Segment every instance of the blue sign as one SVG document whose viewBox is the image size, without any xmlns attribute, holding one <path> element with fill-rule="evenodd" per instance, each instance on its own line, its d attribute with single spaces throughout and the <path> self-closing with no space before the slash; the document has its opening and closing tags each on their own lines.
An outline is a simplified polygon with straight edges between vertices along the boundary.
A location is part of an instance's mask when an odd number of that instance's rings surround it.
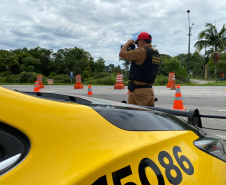
<svg viewBox="0 0 226 185">
<path fill-rule="evenodd" d="M 73 78 L 73 71 L 70 71 L 70 77 Z"/>
</svg>

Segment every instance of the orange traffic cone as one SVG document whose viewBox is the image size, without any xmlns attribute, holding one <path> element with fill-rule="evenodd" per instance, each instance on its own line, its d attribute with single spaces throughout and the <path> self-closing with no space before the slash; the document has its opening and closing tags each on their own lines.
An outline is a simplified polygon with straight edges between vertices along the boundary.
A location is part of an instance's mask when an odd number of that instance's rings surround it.
<svg viewBox="0 0 226 185">
<path fill-rule="evenodd" d="M 76 75 L 76 86 L 75 84 L 74 89 L 83 89 L 83 86 L 81 82 L 81 75 L 77 74 L 79 75 Z"/>
<path fill-rule="evenodd" d="M 123 85 L 123 79 L 122 81 L 123 75 L 119 73 L 116 75 L 116 84 L 114 85 L 114 89 L 124 89 L 125 87 L 124 83 Z"/>
<path fill-rule="evenodd" d="M 174 73 L 169 73 L 168 80 L 168 85 L 167 83 L 166 87 L 169 88 L 172 86 L 173 77 Z"/>
<path fill-rule="evenodd" d="M 91 87 L 91 85 L 89 85 L 88 88 L 88 95 L 93 95 Z"/>
<path fill-rule="evenodd" d="M 175 85 L 176 87 L 175 82 L 175 74 L 173 74 L 173 76 L 172 85 L 170 90 L 176 90 L 176 88 Z"/>
<path fill-rule="evenodd" d="M 175 96 L 174 104 L 172 108 L 170 109 L 185 110 L 187 109 L 183 106 L 183 104 L 182 97 L 180 87 L 180 85 L 177 85 Z"/>
<path fill-rule="evenodd" d="M 40 89 L 39 81 L 35 81 L 34 93 L 35 92 L 41 92 L 39 91 Z"/>
<path fill-rule="evenodd" d="M 37 80 L 39 83 L 40 89 L 43 88 L 44 88 L 44 86 L 42 82 L 42 75 L 37 75 Z"/>
</svg>

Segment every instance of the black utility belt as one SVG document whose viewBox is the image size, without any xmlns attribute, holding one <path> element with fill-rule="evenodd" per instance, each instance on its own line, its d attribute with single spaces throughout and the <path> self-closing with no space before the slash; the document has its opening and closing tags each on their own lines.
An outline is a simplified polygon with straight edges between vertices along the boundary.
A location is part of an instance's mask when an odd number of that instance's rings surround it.
<svg viewBox="0 0 226 185">
<path fill-rule="evenodd" d="M 152 88 L 152 86 L 148 85 L 137 85 L 135 84 L 131 81 L 129 81 L 128 85 L 128 89 L 130 92 L 134 92 L 135 89 L 142 88 Z"/>
</svg>

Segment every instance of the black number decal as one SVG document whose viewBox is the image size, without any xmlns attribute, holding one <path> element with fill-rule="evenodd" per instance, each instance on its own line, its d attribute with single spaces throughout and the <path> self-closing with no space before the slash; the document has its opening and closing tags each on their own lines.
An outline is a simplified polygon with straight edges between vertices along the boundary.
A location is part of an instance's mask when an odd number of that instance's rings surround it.
<svg viewBox="0 0 226 185">
<path fill-rule="evenodd" d="M 99 178 L 93 183 L 91 184 L 94 185 L 108 185 L 106 177 L 106 175 L 103 176 Z"/>
<path fill-rule="evenodd" d="M 194 173 L 194 168 L 192 164 L 188 158 L 186 156 L 182 155 L 179 158 L 178 153 L 181 152 L 181 148 L 178 146 L 174 146 L 173 151 L 174 156 L 176 160 L 180 166 L 181 168 L 186 174 L 191 175 Z M 187 163 L 189 167 L 187 168 L 185 167 L 183 162 L 186 162 Z"/>
<path fill-rule="evenodd" d="M 155 173 L 157 177 L 158 181 L 158 185 L 165 185 L 164 179 L 162 174 L 160 170 L 156 164 L 150 159 L 149 158 L 146 158 L 142 159 L 139 165 L 139 174 L 140 180 L 142 185 L 150 185 L 150 183 L 147 178 L 147 176 L 145 170 L 148 167 L 150 167 Z"/>
<path fill-rule="evenodd" d="M 131 167 L 129 166 L 127 166 L 123 168 L 112 173 L 113 181 L 114 185 L 122 185 L 120 180 L 132 174 Z M 132 182 L 128 182 L 124 185 L 136 185 L 136 184 Z"/>
<path fill-rule="evenodd" d="M 163 151 L 159 153 L 158 158 L 161 165 L 165 168 L 165 172 L 166 176 L 170 183 L 176 185 L 181 183 L 182 179 L 182 174 L 179 168 L 173 164 L 173 160 L 169 154 L 167 152 Z M 171 171 L 174 170 L 176 173 L 176 177 L 174 177 L 171 175 Z M 165 164 L 164 158 L 167 158 L 169 162 L 168 165 L 166 162 Z"/>
<path fill-rule="evenodd" d="M 168 180 L 171 184 L 176 185 L 180 184 L 182 181 L 182 175 L 181 171 L 178 166 L 176 166 L 173 162 L 173 160 L 169 153 L 165 151 L 161 151 L 158 156 L 159 163 L 160 163 L 163 168 L 165 168 L 165 174 Z M 151 184 L 148 180 L 146 172 L 147 167 L 151 168 L 154 172 L 156 176 L 158 181 L 158 185 L 165 185 L 164 177 L 163 176 L 158 166 L 152 160 L 148 158 L 145 158 L 140 161 L 138 169 L 139 173 L 139 177 L 142 185 L 151 185 Z M 182 155 L 178 156 L 180 155 L 177 154 L 182 153 L 180 146 L 174 146 L 173 149 L 173 153 L 176 160 L 179 165 L 184 172 L 188 175 L 193 175 L 194 173 L 194 168 L 191 162 L 186 156 Z M 129 164 L 128 166 L 127 166 L 116 171 L 112 173 L 113 183 L 115 185 L 122 185 L 121 180 L 126 177 L 132 174 L 131 168 Z M 104 175 L 96 180 L 92 185 L 108 185 L 106 175 Z M 133 182 L 128 182 L 123 185 L 137 185 Z M 164 159 L 166 159 L 169 161 L 164 161 Z"/>
</svg>

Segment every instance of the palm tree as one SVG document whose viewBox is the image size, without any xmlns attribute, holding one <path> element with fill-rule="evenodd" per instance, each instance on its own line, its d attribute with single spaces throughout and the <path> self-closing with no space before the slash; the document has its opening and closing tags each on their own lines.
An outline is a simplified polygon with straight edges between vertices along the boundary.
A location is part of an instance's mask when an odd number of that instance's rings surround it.
<svg viewBox="0 0 226 185">
<path fill-rule="evenodd" d="M 198 36 L 198 40 L 194 45 L 198 51 L 200 51 L 205 48 L 210 46 L 213 51 L 212 55 L 211 55 L 214 61 L 215 67 L 215 73 L 214 73 L 216 81 L 217 83 L 217 63 L 220 59 L 220 52 L 221 52 L 225 49 L 226 43 L 226 32 L 225 23 L 222 28 L 218 33 L 216 26 L 212 25 L 211 23 L 207 23 L 206 25 L 206 29 L 200 32 Z"/>
</svg>

